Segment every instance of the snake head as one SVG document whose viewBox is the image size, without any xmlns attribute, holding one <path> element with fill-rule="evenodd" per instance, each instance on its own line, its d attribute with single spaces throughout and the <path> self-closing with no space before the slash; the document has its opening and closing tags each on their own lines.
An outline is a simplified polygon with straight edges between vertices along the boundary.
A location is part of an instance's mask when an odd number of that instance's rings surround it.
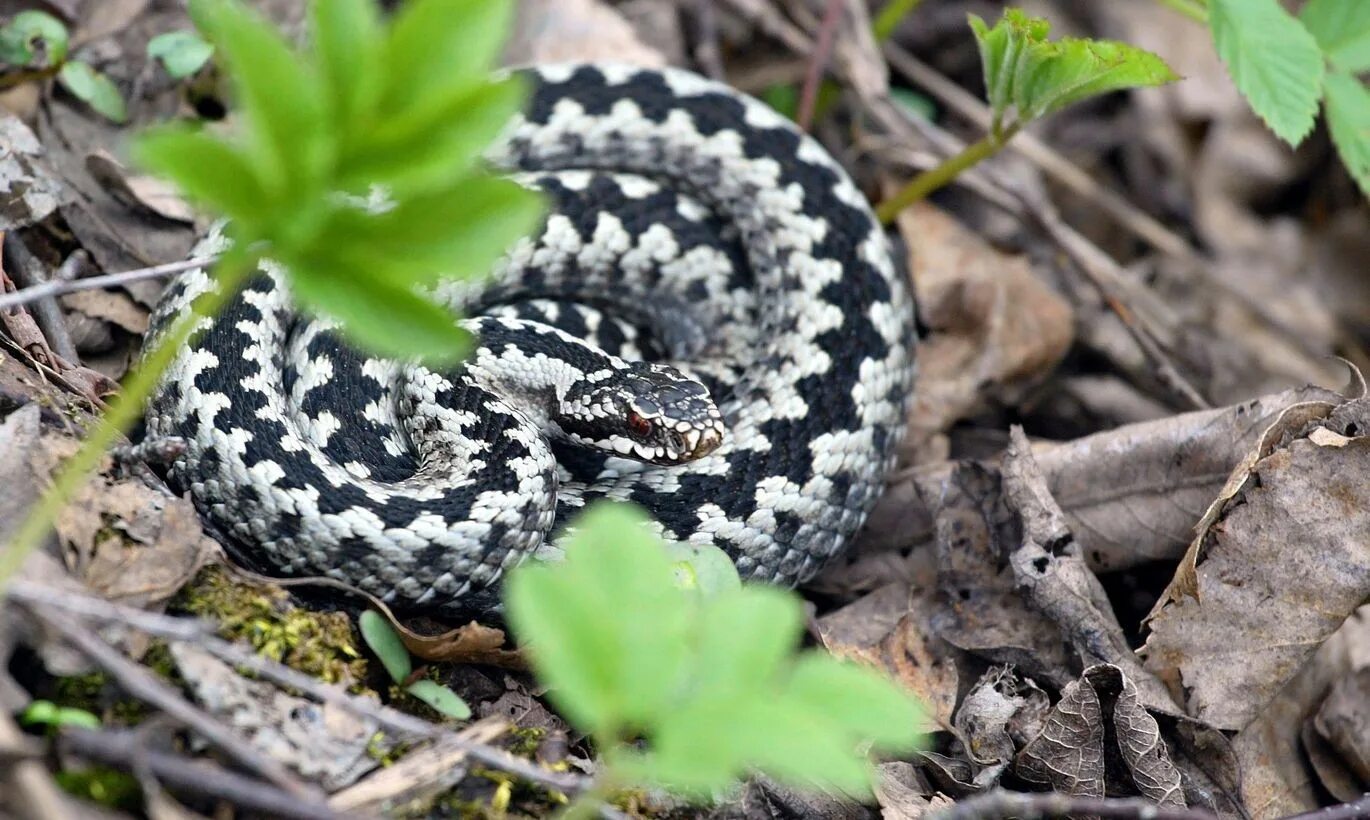
<svg viewBox="0 0 1370 820">
<path fill-rule="evenodd" d="M 566 398 L 554 422 L 570 440 L 614 455 L 660 465 L 676 465 L 702 458 L 715 450 L 722 442 L 725 429 L 721 414 L 705 386 L 670 365 L 631 361 L 612 375 Z"/>
</svg>

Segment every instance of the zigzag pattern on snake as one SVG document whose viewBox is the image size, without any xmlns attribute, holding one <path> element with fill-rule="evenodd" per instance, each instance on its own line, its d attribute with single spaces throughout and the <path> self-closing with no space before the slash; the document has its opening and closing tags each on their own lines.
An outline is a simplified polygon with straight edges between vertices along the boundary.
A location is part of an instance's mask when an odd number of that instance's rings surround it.
<svg viewBox="0 0 1370 820">
<path fill-rule="evenodd" d="M 169 469 L 168 482 L 189 496 L 237 556 L 277 574 L 331 576 L 406 608 L 462 615 L 494 608 L 502 571 L 531 554 L 555 552 L 556 533 L 581 506 L 595 498 L 629 499 L 648 509 L 666 538 L 718 545 L 731 555 L 744 578 L 794 585 L 812 575 L 854 536 L 880 493 L 900 437 L 913 375 L 914 309 L 885 237 L 858 188 L 819 145 L 761 102 L 685 71 L 566 64 L 531 69 L 532 102 L 490 153 L 490 161 L 545 192 L 553 208 L 540 235 L 516 244 L 486 282 L 442 285 L 436 291 L 481 338 L 471 362 L 448 373 L 369 357 L 344 344 L 326 322 L 299 315 L 269 263 L 174 363 L 147 409 L 148 437 L 181 437 L 187 450 Z M 195 271 L 170 286 L 153 319 L 155 335 L 213 283 L 203 271 Z M 224 240 L 213 232 L 195 253 L 218 251 Z M 603 428 L 613 413 L 626 414 L 628 429 Z"/>
</svg>

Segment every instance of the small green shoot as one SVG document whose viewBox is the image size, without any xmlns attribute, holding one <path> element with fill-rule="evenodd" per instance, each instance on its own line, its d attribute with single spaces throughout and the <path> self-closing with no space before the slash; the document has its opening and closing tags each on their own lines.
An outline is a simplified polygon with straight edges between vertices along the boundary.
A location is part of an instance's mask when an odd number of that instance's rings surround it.
<svg viewBox="0 0 1370 820">
<path fill-rule="evenodd" d="M 617 788 L 658 785 L 695 800 L 732 787 L 750 771 L 761 771 L 794 784 L 861 797 L 871 796 L 871 765 L 860 749 L 871 743 L 879 751 L 906 751 L 917 747 L 919 708 L 912 697 L 881 675 L 815 651 L 796 653 L 804 617 L 798 596 L 775 588 L 722 582 L 705 594 L 680 583 L 680 557 L 696 562 L 704 554 L 667 549 L 645 526 L 646 516 L 626 505 L 602 502 L 589 509 L 576 524 L 561 564 L 528 564 L 512 571 L 504 591 L 509 622 L 531 655 L 533 668 L 564 716 L 595 739 L 605 765 L 597 784 L 598 798 Z"/>
<path fill-rule="evenodd" d="M 413 671 L 410 655 L 399 636 L 383 616 L 369 609 L 359 617 L 359 628 L 365 641 L 380 660 L 393 681 L 411 695 L 422 701 L 440 713 L 458 720 L 467 720 L 471 715 L 471 710 L 464 700 L 449 688 L 427 679 L 410 681 Z"/>
<path fill-rule="evenodd" d="M 1150 52 L 1116 41 L 1069 38 L 1047 40 L 1050 26 L 1045 19 L 1029 17 L 1019 9 L 1007 9 L 996 25 L 990 28 L 981 18 L 970 14 L 970 23 L 979 47 L 992 122 L 989 133 L 956 156 L 918 176 L 876 210 L 882 222 L 889 223 L 903 209 L 951 181 L 959 173 L 999 151 L 1025 125 L 1081 100 L 1118 90 L 1159 85 L 1179 79 L 1163 60 Z"/>
<path fill-rule="evenodd" d="M 8 87 L 25 82 L 53 77 L 74 96 L 111 121 L 121 124 L 127 120 L 126 106 L 121 93 L 109 78 L 84 62 L 67 59 L 69 46 L 69 31 L 59 19 L 42 11 L 32 10 L 19 13 L 0 29 L 0 61 L 21 69 L 4 77 L 0 87 Z"/>
<path fill-rule="evenodd" d="M 107 76 L 97 71 L 84 62 L 76 61 L 68 61 L 61 68 L 58 74 L 58 80 L 70 93 L 87 104 L 95 111 L 113 122 L 123 124 L 128 118 L 125 102 L 119 90 Z"/>
<path fill-rule="evenodd" d="M 148 42 L 147 49 L 148 56 L 159 61 L 171 78 L 182 79 L 194 75 L 209 61 L 214 52 L 213 46 L 193 31 L 172 31 L 155 36 Z"/>
<path fill-rule="evenodd" d="M 28 705 L 19 717 L 20 724 L 27 726 L 44 726 L 54 730 L 64 727 L 75 727 L 96 730 L 101 728 L 101 721 L 97 716 L 83 709 L 60 706 L 48 700 L 35 700 Z"/>
</svg>

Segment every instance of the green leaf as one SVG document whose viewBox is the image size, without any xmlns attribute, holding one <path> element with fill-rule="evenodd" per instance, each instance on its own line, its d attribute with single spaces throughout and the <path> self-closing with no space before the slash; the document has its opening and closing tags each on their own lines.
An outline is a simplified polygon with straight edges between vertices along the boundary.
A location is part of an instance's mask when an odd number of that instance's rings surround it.
<svg viewBox="0 0 1370 820">
<path fill-rule="evenodd" d="M 1326 98 L 1325 102 L 1330 133 L 1344 164 L 1365 195 L 1370 198 L 1370 91 L 1362 81 L 1349 74 L 1334 72 L 1328 75 L 1325 81 Z"/>
<path fill-rule="evenodd" d="M 146 131 L 137 137 L 131 146 L 132 156 L 141 167 L 175 182 L 190 200 L 205 205 L 246 225 L 271 216 L 272 204 L 258 177 L 256 168 L 240 150 L 206 133 L 181 125 L 170 125 Z"/>
<path fill-rule="evenodd" d="M 0 31 L 0 61 L 18 66 L 30 65 L 37 55 L 36 51 L 41 47 L 45 58 L 40 67 L 58 66 L 65 60 L 69 46 L 69 34 L 65 25 L 53 15 L 37 10 L 29 10 L 18 13 Z"/>
<path fill-rule="evenodd" d="M 1339 69 L 1350 74 L 1370 70 L 1370 3 L 1363 0 L 1309 0 L 1300 11 L 1299 18 L 1316 40 L 1329 61 Z"/>
<path fill-rule="evenodd" d="M 600 502 L 575 521 L 563 565 L 525 565 L 511 572 L 504 591 L 509 620 L 520 640 L 527 643 L 538 678 L 550 687 L 549 695 L 572 722 L 589 731 L 607 745 L 623 733 L 653 723 L 670 708 L 682 683 L 687 653 L 686 633 L 690 606 L 684 592 L 673 584 L 670 563 L 658 539 L 645 527 L 645 516 L 634 507 Z"/>
<path fill-rule="evenodd" d="M 1302 24 L 1283 9 L 1278 0 L 1210 0 L 1209 18 L 1216 48 L 1237 87 L 1254 110 L 1274 133 L 1292 146 L 1299 145 L 1314 125 L 1324 72 L 1324 61 L 1317 42 Z"/>
<path fill-rule="evenodd" d="M 119 90 L 108 77 L 81 61 L 68 61 L 62 67 L 57 78 L 67 90 L 98 113 L 115 123 L 123 123 L 127 121 L 127 112 L 124 100 Z"/>
<path fill-rule="evenodd" d="M 95 730 L 101 728 L 101 721 L 97 716 L 88 711 L 76 708 L 59 706 L 47 700 L 35 700 L 28 705 L 19 717 L 20 723 L 29 726 L 45 726 L 56 727 L 71 726 Z"/>
<path fill-rule="evenodd" d="M 788 683 L 787 695 L 825 719 L 833 722 L 858 739 L 874 743 L 877 747 L 890 751 L 906 751 L 917 747 L 923 713 L 916 700 L 888 678 L 870 669 L 817 652 L 807 652 L 797 662 Z"/>
<path fill-rule="evenodd" d="M 161 34 L 148 41 L 147 50 L 148 56 L 160 61 L 170 76 L 177 79 L 185 78 L 195 74 L 206 64 L 213 54 L 214 48 L 194 31 L 174 31 Z"/>
<path fill-rule="evenodd" d="M 198 22 L 203 21 L 203 30 L 228 68 L 242 113 L 248 123 L 254 160 L 261 165 L 261 179 L 276 195 L 307 196 L 318 191 L 330 162 L 333 149 L 323 113 L 323 88 L 318 78 L 270 23 L 234 0 L 190 0 Z"/>
<path fill-rule="evenodd" d="M 471 717 L 471 711 L 467 703 L 459 696 L 449 688 L 441 685 L 431 680 L 423 679 L 415 682 L 407 688 L 408 693 L 421 700 L 437 711 L 449 717 L 459 720 L 464 720 Z"/>
<path fill-rule="evenodd" d="M 938 111 L 937 105 L 931 98 L 910 89 L 899 87 L 891 87 L 889 91 L 890 99 L 912 115 L 927 121 L 935 121 Z"/>
<path fill-rule="evenodd" d="M 668 555 L 671 559 L 676 585 L 683 589 L 693 591 L 703 598 L 710 598 L 741 589 L 742 584 L 733 560 L 725 551 L 713 545 L 673 542 L 666 544 Z"/>
<path fill-rule="evenodd" d="M 408 197 L 384 213 L 375 214 L 356 209 L 338 209 L 324 226 L 319 240 L 332 254 L 344 256 L 359 266 L 387 270 L 391 280 L 417 284 L 430 284 L 441 279 L 465 278 L 487 273 L 490 267 L 513 242 L 535 228 L 542 216 L 542 197 L 508 180 L 476 175 L 441 191 Z"/>
<path fill-rule="evenodd" d="M 374 0 L 330 0 L 310 4 L 310 19 L 315 62 L 333 105 L 334 128 L 350 131 L 358 127 L 357 119 L 367 125 L 382 84 L 379 66 L 381 45 L 379 13 Z"/>
<path fill-rule="evenodd" d="M 408 285 L 387 277 L 384 270 L 370 269 L 346 255 L 331 255 L 326 247 L 312 247 L 308 256 L 283 260 L 292 292 L 304 306 L 339 321 L 343 333 L 364 349 L 381 356 L 402 359 L 417 359 L 434 367 L 454 364 L 462 359 L 471 347 L 470 334 L 458 326 L 456 315 L 419 295 Z"/>
<path fill-rule="evenodd" d="M 508 0 L 410 0 L 401 9 L 393 21 L 385 48 L 384 66 L 387 83 L 384 98 L 384 113 L 394 115 L 426 100 L 448 98 L 452 90 L 484 76 L 492 67 L 512 22 L 513 3 Z"/>
<path fill-rule="evenodd" d="M 368 646 L 374 651 L 395 683 L 403 683 L 412 672 L 412 662 L 408 651 L 398 635 L 382 615 L 372 610 L 366 610 L 359 616 L 359 629 Z"/>
<path fill-rule="evenodd" d="M 1065 38 L 1060 41 L 1031 45 L 1019 63 L 1014 81 L 1015 102 L 1021 120 L 1027 121 L 1039 118 L 1086 98 L 1125 89 L 1160 85 L 1180 79 L 1161 58 L 1147 51 L 1114 41 Z"/>
<path fill-rule="evenodd" d="M 763 690 L 773 682 L 782 662 L 792 654 L 798 643 L 803 623 L 803 614 L 797 598 L 791 594 L 771 587 L 745 586 L 710 600 L 701 612 L 695 666 L 695 682 L 692 692 L 694 697 L 726 699 Z"/>
</svg>

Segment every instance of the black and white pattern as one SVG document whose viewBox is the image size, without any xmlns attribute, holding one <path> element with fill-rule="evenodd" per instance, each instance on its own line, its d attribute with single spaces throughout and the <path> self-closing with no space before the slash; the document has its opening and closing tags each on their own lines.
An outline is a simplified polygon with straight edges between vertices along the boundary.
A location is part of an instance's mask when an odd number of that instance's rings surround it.
<svg viewBox="0 0 1370 820">
<path fill-rule="evenodd" d="M 265 270 L 174 364 L 148 409 L 150 437 L 182 436 L 189 447 L 168 475 L 242 556 L 283 575 L 328 575 L 407 608 L 467 615 L 495 607 L 501 571 L 536 552 L 555 553 L 555 533 L 587 501 L 602 497 L 630 500 L 648 508 L 667 538 L 718 545 L 732 554 L 743 577 L 793 585 L 812 575 L 857 532 L 880 492 L 899 439 L 912 378 L 913 308 L 885 237 L 859 190 L 824 150 L 765 105 L 685 71 L 566 64 L 535 69 L 533 101 L 492 152 L 491 161 L 546 192 L 554 208 L 541 234 L 512 248 L 488 282 L 439 285 L 437 295 L 464 313 L 482 341 L 472 362 L 449 374 L 367 357 L 342 344 L 326 323 L 296 316 L 275 271 Z M 623 379 L 670 384 L 628 409 L 664 422 L 662 437 L 629 445 L 605 439 L 593 450 L 571 442 L 601 438 L 594 418 L 572 431 L 547 408 L 558 403 L 598 414 L 616 401 L 596 392 Z M 154 334 L 213 284 L 197 270 L 171 286 L 154 318 Z M 711 453 L 683 464 L 669 464 L 672 447 Z M 217 251 L 224 241 L 213 233 L 196 253 Z"/>
</svg>

